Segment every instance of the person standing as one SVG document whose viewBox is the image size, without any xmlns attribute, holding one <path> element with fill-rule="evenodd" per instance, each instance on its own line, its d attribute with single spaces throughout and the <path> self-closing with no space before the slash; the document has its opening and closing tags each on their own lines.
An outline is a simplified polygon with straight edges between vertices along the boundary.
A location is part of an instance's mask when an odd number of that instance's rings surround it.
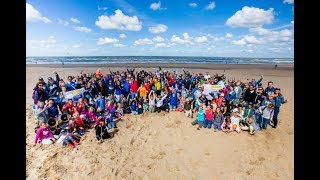
<svg viewBox="0 0 320 180">
<path fill-rule="evenodd" d="M 274 95 L 275 105 L 274 109 L 273 122 L 273 126 L 271 127 L 275 128 L 277 127 L 278 121 L 278 113 L 279 115 L 281 105 L 288 102 L 288 99 L 285 100 L 283 95 L 282 95 L 280 91 L 281 91 L 280 88 L 275 88 Z"/>
</svg>

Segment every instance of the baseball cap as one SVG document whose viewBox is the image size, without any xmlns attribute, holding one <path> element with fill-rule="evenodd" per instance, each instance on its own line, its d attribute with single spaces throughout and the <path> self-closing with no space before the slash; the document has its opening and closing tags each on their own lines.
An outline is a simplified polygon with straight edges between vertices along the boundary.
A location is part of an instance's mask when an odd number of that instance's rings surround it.
<svg viewBox="0 0 320 180">
<path fill-rule="evenodd" d="M 249 102 L 248 105 L 253 105 L 253 103 L 251 102 Z"/>
<path fill-rule="evenodd" d="M 235 112 L 239 112 L 240 111 L 236 108 L 233 109 L 234 114 Z"/>
<path fill-rule="evenodd" d="M 41 78 L 40 76 L 38 80 L 43 80 L 42 76 Z"/>
<path fill-rule="evenodd" d="M 52 77 L 48 77 L 49 82 L 50 81 L 54 79 Z"/>
</svg>

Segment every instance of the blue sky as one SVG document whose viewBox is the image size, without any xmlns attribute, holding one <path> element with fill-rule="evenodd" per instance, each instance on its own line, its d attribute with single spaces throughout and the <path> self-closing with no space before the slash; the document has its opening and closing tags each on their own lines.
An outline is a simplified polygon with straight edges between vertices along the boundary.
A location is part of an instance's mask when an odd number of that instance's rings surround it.
<svg viewBox="0 0 320 180">
<path fill-rule="evenodd" d="M 203 56 L 244 57 L 270 57 L 293 58 L 294 54 L 294 0 L 288 0 L 207 0 L 155 0 L 63 0 L 26 0 L 26 56 L 99 56 L 103 55 L 110 56 L 140 55 L 151 56 Z"/>
</svg>

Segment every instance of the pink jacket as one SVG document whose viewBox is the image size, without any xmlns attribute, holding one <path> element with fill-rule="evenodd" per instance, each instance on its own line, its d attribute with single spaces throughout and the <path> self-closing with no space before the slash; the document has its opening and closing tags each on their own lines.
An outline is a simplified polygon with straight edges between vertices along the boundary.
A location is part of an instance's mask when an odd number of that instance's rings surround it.
<svg viewBox="0 0 320 180">
<path fill-rule="evenodd" d="M 93 122 L 97 119 L 96 118 L 95 112 L 87 112 L 87 116 L 90 121 Z"/>
<path fill-rule="evenodd" d="M 37 130 L 35 139 L 34 143 L 36 144 L 38 141 L 39 139 L 40 141 L 40 142 L 44 139 L 50 138 L 54 138 L 53 134 L 52 133 L 52 132 L 49 127 L 44 127 L 46 128 L 40 128 Z"/>
</svg>

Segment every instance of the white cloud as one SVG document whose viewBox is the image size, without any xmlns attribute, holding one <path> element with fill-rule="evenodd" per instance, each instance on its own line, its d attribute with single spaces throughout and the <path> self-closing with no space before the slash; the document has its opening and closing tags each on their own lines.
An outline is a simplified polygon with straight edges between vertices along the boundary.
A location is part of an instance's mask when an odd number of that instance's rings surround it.
<svg viewBox="0 0 320 180">
<path fill-rule="evenodd" d="M 283 0 L 283 3 L 293 4 L 294 2 L 294 0 Z"/>
<path fill-rule="evenodd" d="M 124 34 L 120 34 L 119 37 L 121 38 L 125 38 L 128 37 Z"/>
<path fill-rule="evenodd" d="M 171 42 L 179 44 L 183 44 L 186 42 L 184 40 L 179 37 L 175 35 L 173 35 L 171 39 Z"/>
<path fill-rule="evenodd" d="M 293 32 L 287 29 L 286 29 L 279 31 L 273 31 L 266 29 L 265 29 L 261 27 L 256 27 L 258 28 L 250 28 L 249 31 L 253 33 L 257 34 L 261 36 L 263 36 L 262 41 L 263 43 L 278 42 L 284 42 L 292 40 L 293 34 Z"/>
<path fill-rule="evenodd" d="M 184 34 L 183 32 L 183 39 L 178 36 L 174 35 L 172 36 L 170 41 L 175 44 L 185 44 L 194 45 L 194 43 L 192 41 L 193 38 L 189 36 L 189 34 L 185 32 Z"/>
<path fill-rule="evenodd" d="M 230 43 L 237 45 L 241 45 L 252 44 L 260 44 L 264 43 L 260 40 L 258 40 L 255 36 L 251 36 L 247 35 L 242 38 L 243 39 L 238 40 L 234 40 Z"/>
<path fill-rule="evenodd" d="M 76 44 L 71 47 L 73 48 L 78 48 L 82 46 L 78 44 L 77 44 Z"/>
<path fill-rule="evenodd" d="M 142 22 L 140 22 L 137 16 L 133 16 L 131 17 L 126 15 L 122 13 L 122 11 L 118 9 L 119 10 L 116 10 L 114 15 L 110 16 L 101 15 L 95 23 L 100 28 L 108 30 L 109 29 L 121 30 L 136 31 L 140 31 L 142 27 Z"/>
<path fill-rule="evenodd" d="M 216 37 L 215 36 L 214 41 L 222 41 L 226 39 L 223 37 Z"/>
<path fill-rule="evenodd" d="M 159 33 L 166 32 L 168 28 L 166 25 L 162 24 L 158 24 L 157 26 L 151 27 L 149 28 L 149 32 L 154 33 L 154 34 Z"/>
<path fill-rule="evenodd" d="M 69 22 L 61 19 L 58 19 L 58 23 L 64 25 L 64 26 L 68 26 L 69 24 Z"/>
<path fill-rule="evenodd" d="M 70 20 L 71 21 L 75 23 L 79 23 L 81 22 L 77 19 L 73 17 L 71 17 Z"/>
<path fill-rule="evenodd" d="M 145 38 L 143 39 L 139 39 L 134 42 L 134 45 L 140 45 L 153 44 L 152 40 L 148 39 L 149 38 Z"/>
<path fill-rule="evenodd" d="M 88 33 L 92 31 L 91 29 L 86 27 L 77 26 L 73 28 L 75 29 L 73 30 L 78 31 Z"/>
<path fill-rule="evenodd" d="M 98 6 L 98 10 L 107 10 L 107 7 L 102 7 Z"/>
<path fill-rule="evenodd" d="M 281 51 L 281 49 L 279 48 L 270 48 L 267 50 L 271 50 L 269 51 L 276 53 L 280 53 Z"/>
<path fill-rule="evenodd" d="M 27 47 L 29 47 L 35 49 L 47 49 L 55 45 L 57 41 L 56 40 L 54 36 L 49 36 L 48 39 L 44 40 L 27 40 L 26 43 Z"/>
<path fill-rule="evenodd" d="M 270 24 L 272 23 L 274 19 L 274 15 L 273 8 L 271 8 L 268 10 L 260 9 L 258 8 L 245 6 L 245 7 L 241 8 L 243 9 L 238 11 L 226 21 L 226 25 L 232 27 L 232 28 L 239 27 L 258 27 L 263 25 L 264 24 Z"/>
<path fill-rule="evenodd" d="M 166 43 L 156 43 L 155 46 L 155 48 L 160 48 L 167 47 Z"/>
<path fill-rule="evenodd" d="M 233 36 L 234 35 L 230 33 L 226 33 L 225 37 L 228 38 L 232 38 Z"/>
<path fill-rule="evenodd" d="M 164 42 L 165 40 L 165 39 L 159 36 L 157 36 L 153 38 L 153 41 L 158 42 Z"/>
<path fill-rule="evenodd" d="M 118 44 L 113 44 L 113 46 L 118 48 L 123 47 L 124 47 L 126 46 L 120 43 Z"/>
<path fill-rule="evenodd" d="M 206 36 L 202 36 L 200 37 L 196 37 L 195 40 L 197 43 L 207 43 L 208 41 L 207 37 Z"/>
<path fill-rule="evenodd" d="M 193 8 L 197 7 L 197 4 L 195 3 L 189 3 L 189 6 Z"/>
<path fill-rule="evenodd" d="M 112 43 L 116 43 L 120 41 L 118 39 L 105 37 L 103 38 L 99 38 L 98 42 L 96 43 L 99 45 L 107 44 Z"/>
<path fill-rule="evenodd" d="M 292 26 L 294 26 L 294 21 L 291 21 Z"/>
<path fill-rule="evenodd" d="M 150 9 L 155 10 L 153 11 L 160 10 L 165 10 L 168 8 L 161 8 L 161 1 L 157 2 L 159 3 L 153 3 L 150 5 Z"/>
<path fill-rule="evenodd" d="M 259 40 L 255 38 L 257 37 L 253 36 L 244 36 L 243 38 L 245 41 L 246 42 L 250 44 L 259 44 L 262 42 Z"/>
<path fill-rule="evenodd" d="M 243 40 L 245 39 L 242 39 L 238 40 L 233 40 L 231 43 L 235 45 L 244 45 L 247 43 Z"/>
<path fill-rule="evenodd" d="M 264 28 L 260 27 L 255 27 L 257 28 L 250 28 L 249 31 L 255 33 L 259 35 L 267 35 L 271 33 L 272 32 Z"/>
<path fill-rule="evenodd" d="M 204 8 L 207 10 L 212 10 L 216 7 L 215 2 L 211 2 Z"/>
<path fill-rule="evenodd" d="M 48 23 L 52 22 L 51 20 L 46 17 L 42 16 L 40 12 L 34 8 L 31 4 L 26 3 L 26 21 L 35 22 L 41 22 Z"/>
</svg>

